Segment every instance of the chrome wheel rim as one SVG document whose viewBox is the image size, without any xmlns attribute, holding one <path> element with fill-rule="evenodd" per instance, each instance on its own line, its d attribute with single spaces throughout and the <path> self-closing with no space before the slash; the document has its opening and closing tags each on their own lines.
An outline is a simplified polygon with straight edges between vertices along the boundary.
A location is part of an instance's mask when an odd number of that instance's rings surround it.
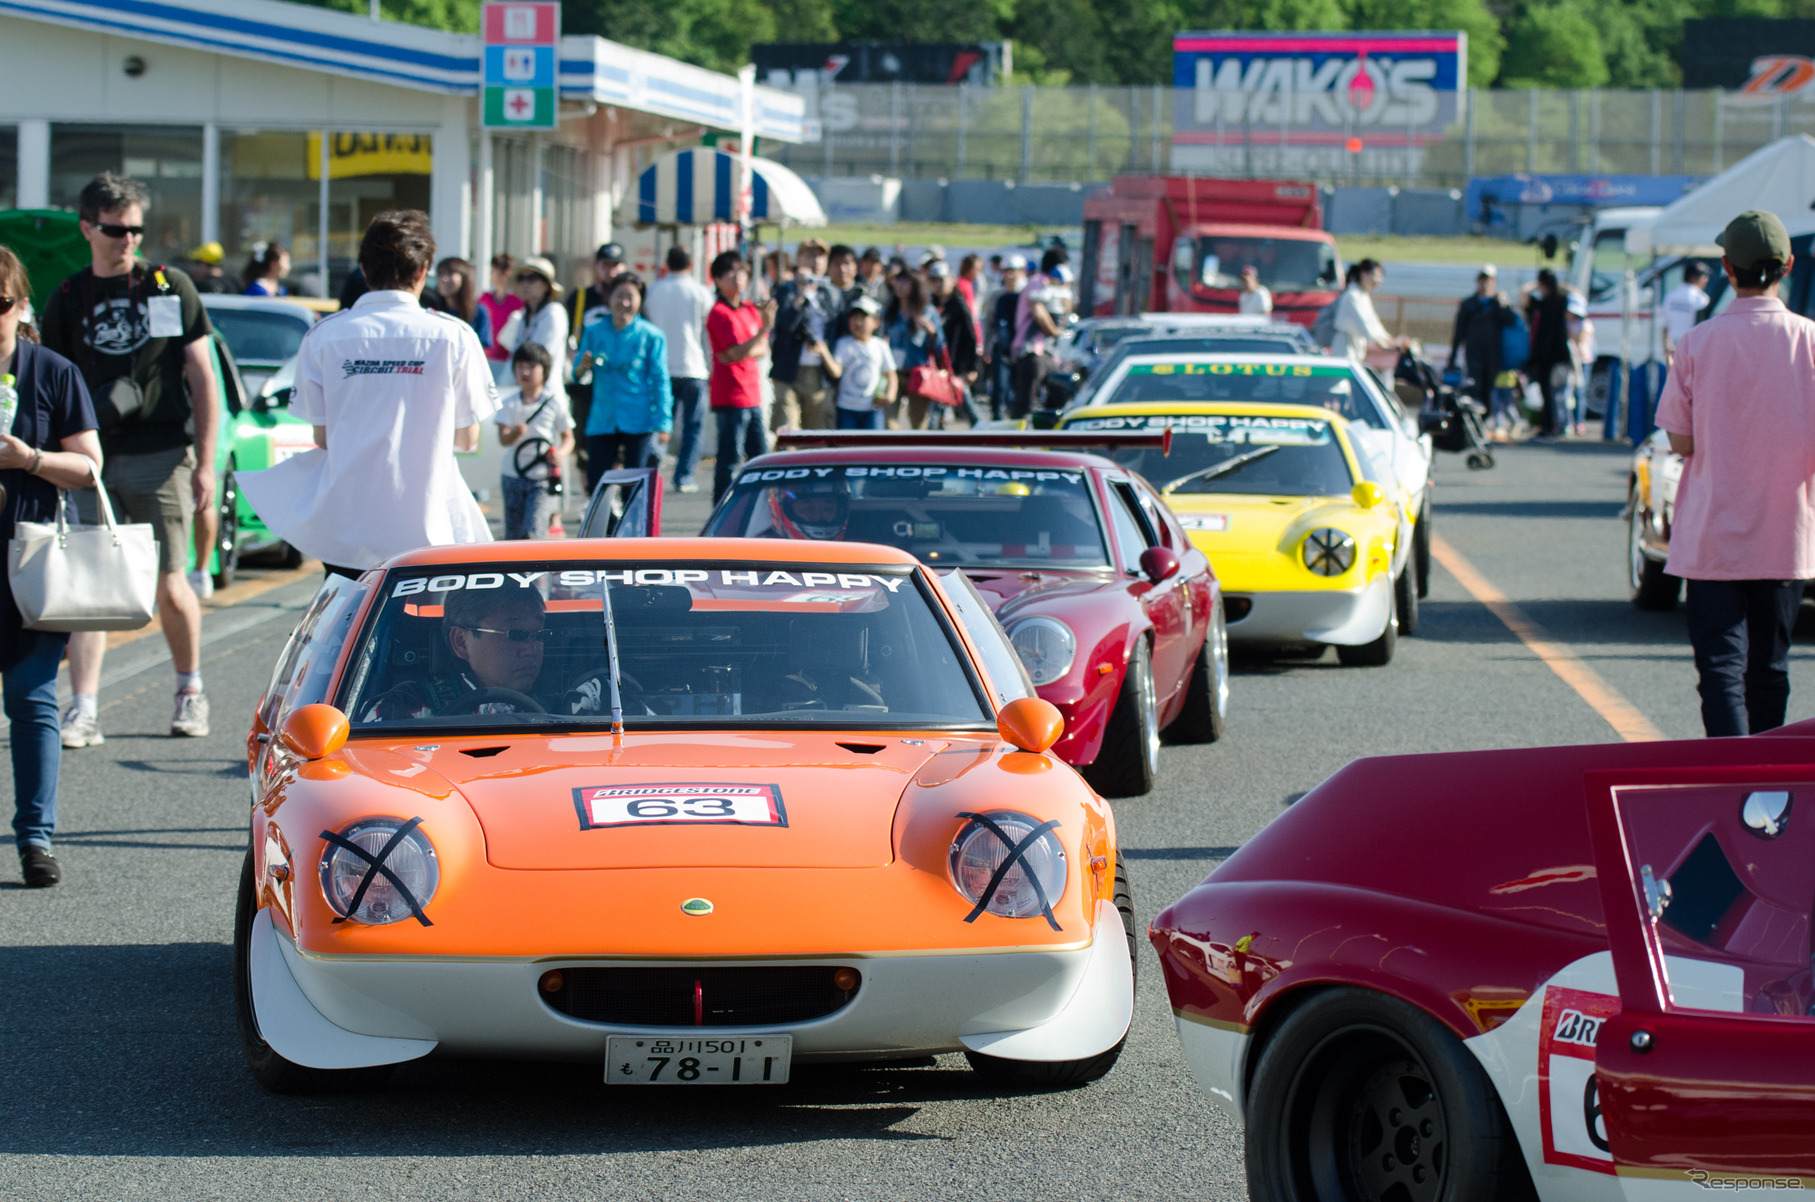
<svg viewBox="0 0 1815 1202">
<path fill-rule="evenodd" d="M 1220 603 L 1216 610 L 1212 632 L 1212 655 L 1214 690 L 1213 702 L 1217 715 L 1226 717 L 1229 693 L 1229 681 L 1228 642 L 1225 618 Z"/>
<path fill-rule="evenodd" d="M 1636 496 L 1633 500 L 1629 522 L 1629 586 L 1635 591 L 1641 587 L 1645 564 L 1645 557 L 1643 549 L 1643 513 Z"/>
<path fill-rule="evenodd" d="M 1157 718 L 1156 690 L 1150 660 L 1143 657 L 1137 681 L 1143 728 L 1144 751 L 1149 774 L 1157 774 L 1161 739 Z"/>
</svg>

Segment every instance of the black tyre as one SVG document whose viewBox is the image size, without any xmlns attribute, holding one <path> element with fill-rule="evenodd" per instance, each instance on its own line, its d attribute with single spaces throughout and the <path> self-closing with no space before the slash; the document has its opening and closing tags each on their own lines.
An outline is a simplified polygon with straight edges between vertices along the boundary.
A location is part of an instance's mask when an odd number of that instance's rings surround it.
<svg viewBox="0 0 1815 1202">
<path fill-rule="evenodd" d="M 1337 645 L 1338 661 L 1345 666 L 1384 666 L 1392 660 L 1395 651 L 1398 631 L 1398 613 L 1392 612 L 1381 635 L 1369 643 L 1360 645 Z M 1395 611 L 1398 589 L 1396 582 L 1395 590 Z"/>
<path fill-rule="evenodd" d="M 1225 730 L 1229 691 L 1229 655 L 1224 611 L 1219 601 L 1213 611 L 1211 623 L 1191 670 L 1184 703 L 1178 715 L 1163 731 L 1165 741 L 1177 744 L 1199 744 L 1219 741 Z"/>
<path fill-rule="evenodd" d="M 236 579 L 240 553 L 238 501 L 237 485 L 234 471 L 229 467 L 221 482 L 218 512 L 218 527 L 216 535 L 216 569 L 213 574 L 214 588 L 223 589 L 232 585 Z"/>
<path fill-rule="evenodd" d="M 1130 660 L 1098 754 L 1094 762 L 1080 770 L 1088 782 L 1102 796 L 1112 798 L 1141 796 L 1151 791 L 1157 770 L 1160 743 L 1156 695 L 1148 643 L 1142 638 Z"/>
<path fill-rule="evenodd" d="M 1484 470 L 1494 466 L 1494 461 L 1491 454 L 1483 452 L 1471 452 L 1465 459 L 1466 465 L 1470 470 Z"/>
<path fill-rule="evenodd" d="M 1640 498 L 1635 491 L 1629 503 L 1628 558 L 1629 595 L 1632 602 L 1639 609 L 1649 611 L 1667 611 L 1675 607 L 1682 589 L 1682 579 L 1666 573 L 1663 564 L 1645 555 L 1643 535 L 1645 515 Z"/>
<path fill-rule="evenodd" d="M 1055 1090 L 1075 1088 L 1096 1080 L 1108 1073 L 1119 1057 L 1126 1042 L 1126 1036 L 1114 1046 L 1095 1056 L 1074 1061 L 1042 1062 L 1009 1060 L 967 1050 L 965 1055 L 973 1070 L 993 1085 L 1010 1090 Z M 1128 944 L 1133 974 L 1138 986 L 1139 932 L 1131 890 L 1124 863 L 1118 858 L 1115 873 L 1114 903 L 1120 916 Z"/>
<path fill-rule="evenodd" d="M 255 1079 L 269 1092 L 280 1094 L 307 1094 L 369 1090 L 382 1084 L 392 1072 L 392 1065 L 346 1070 L 324 1070 L 300 1066 L 276 1053 L 260 1035 L 252 1000 L 250 976 L 250 938 L 256 907 L 251 854 L 248 850 L 243 866 L 237 901 L 234 926 L 234 997 L 236 1021 L 246 1061 Z"/>
<path fill-rule="evenodd" d="M 1428 496 L 1423 503 L 1413 531 L 1413 562 L 1416 574 L 1416 596 L 1421 599 L 1428 596 L 1431 559 L 1431 514 Z"/>
<path fill-rule="evenodd" d="M 1536 1198 L 1518 1144 L 1494 1088 L 1476 1059 L 1449 1030 L 1418 1008 L 1374 991 L 1342 988 L 1321 992 L 1289 1015 L 1261 1049 L 1248 1099 L 1245 1154 L 1250 1198 L 1256 1202 L 1509 1202 Z"/>
<path fill-rule="evenodd" d="M 1419 617 L 1419 594 L 1416 587 L 1414 566 L 1409 560 L 1394 582 L 1394 610 L 1400 636 L 1411 636 L 1415 634 Z"/>
</svg>

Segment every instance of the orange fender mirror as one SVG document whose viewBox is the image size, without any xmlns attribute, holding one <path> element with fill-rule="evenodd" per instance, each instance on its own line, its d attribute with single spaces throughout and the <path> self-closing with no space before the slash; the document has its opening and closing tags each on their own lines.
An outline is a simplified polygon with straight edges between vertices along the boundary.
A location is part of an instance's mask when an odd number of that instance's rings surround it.
<svg viewBox="0 0 1815 1202">
<path fill-rule="evenodd" d="M 1003 740 L 1024 751 L 1039 753 L 1048 750 L 1063 734 L 1064 722 L 1059 710 L 1051 703 L 1036 697 L 1016 699 L 1003 707 L 998 716 L 998 733 Z"/>
<path fill-rule="evenodd" d="M 283 721 L 280 736 L 283 743 L 290 751 L 308 760 L 318 760 L 339 750 L 349 737 L 349 721 L 345 714 L 331 705 L 317 703 L 300 707 Z"/>
</svg>

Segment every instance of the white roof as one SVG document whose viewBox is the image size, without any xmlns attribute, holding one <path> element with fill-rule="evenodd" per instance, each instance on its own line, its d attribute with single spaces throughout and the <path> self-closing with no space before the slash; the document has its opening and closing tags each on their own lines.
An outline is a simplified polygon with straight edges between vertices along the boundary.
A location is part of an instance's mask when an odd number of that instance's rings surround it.
<svg viewBox="0 0 1815 1202">
<path fill-rule="evenodd" d="M 1720 254 L 1714 239 L 1737 214 L 1752 209 L 1765 209 L 1780 216 L 1792 237 L 1815 232 L 1815 213 L 1810 212 L 1815 196 L 1815 138 L 1800 133 L 1768 144 L 1675 202 L 1650 221 L 1628 229 L 1624 244 L 1628 254 Z"/>
</svg>

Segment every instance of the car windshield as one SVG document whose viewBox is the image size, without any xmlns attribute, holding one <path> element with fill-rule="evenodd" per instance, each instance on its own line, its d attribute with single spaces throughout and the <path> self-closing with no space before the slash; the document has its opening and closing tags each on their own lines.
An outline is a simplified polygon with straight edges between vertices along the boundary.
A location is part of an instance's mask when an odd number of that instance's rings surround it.
<svg viewBox="0 0 1815 1202">
<path fill-rule="evenodd" d="M 1133 362 L 1126 375 L 1093 402 L 1099 404 L 1145 403 L 1182 401 L 1201 402 L 1234 401 L 1318 406 L 1351 421 L 1377 427 L 1385 425 L 1377 406 L 1349 366 L 1338 363 L 1299 363 L 1212 361 Z"/>
<path fill-rule="evenodd" d="M 1243 267 L 1255 266 L 1262 285 L 1277 293 L 1333 289 L 1336 278 L 1335 250 L 1327 241 L 1243 236 L 1207 236 L 1199 239 L 1197 285 L 1205 289 L 1231 289 L 1237 287 Z"/>
<path fill-rule="evenodd" d="M 1174 430 L 1170 455 L 1159 448 L 1122 448 L 1112 454 L 1116 461 L 1141 474 L 1163 491 L 1178 494 L 1234 494 L 1288 496 L 1335 496 L 1348 494 L 1355 482 L 1330 422 L 1304 417 L 1196 414 L 1090 417 L 1065 422 L 1063 429 L 1139 432 Z"/>
<path fill-rule="evenodd" d="M 312 322 L 304 312 L 290 313 L 268 309 L 221 308 L 208 309 L 209 319 L 226 341 L 239 364 L 275 367 L 296 354 Z"/>
<path fill-rule="evenodd" d="M 1002 464 L 912 464 L 900 463 L 746 470 L 705 531 L 708 535 L 777 538 L 840 539 L 889 545 L 909 552 L 930 566 L 992 566 L 1096 569 L 1110 566 L 1097 512 L 1091 500 L 1089 476 L 1081 469 L 1038 469 Z"/>
<path fill-rule="evenodd" d="M 384 581 L 382 602 L 353 658 L 341 693 L 355 733 L 426 727 L 611 729 L 612 679 L 604 619 L 607 588 L 616 637 L 619 703 L 625 728 L 835 727 L 977 728 L 989 723 L 979 682 L 964 651 L 916 572 L 896 566 L 669 562 L 655 568 L 620 562 L 561 561 L 395 570 Z"/>
</svg>

